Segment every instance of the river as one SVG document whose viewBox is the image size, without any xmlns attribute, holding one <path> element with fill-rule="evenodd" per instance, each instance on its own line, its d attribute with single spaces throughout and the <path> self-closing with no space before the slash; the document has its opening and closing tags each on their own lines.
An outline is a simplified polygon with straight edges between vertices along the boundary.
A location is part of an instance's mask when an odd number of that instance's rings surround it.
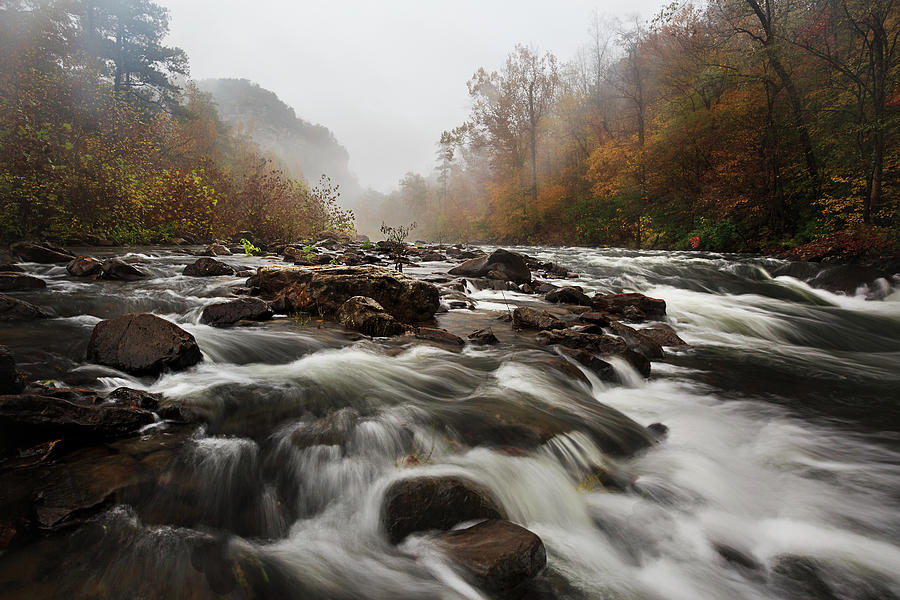
<svg viewBox="0 0 900 600">
<path fill-rule="evenodd" d="M 667 301 L 668 321 L 691 348 L 669 349 L 647 380 L 617 362 L 624 384 L 608 385 L 586 370 L 587 381 L 565 376 L 539 360 L 548 351 L 517 342 L 509 324 L 496 320 L 511 303 L 536 303 L 534 295 L 470 290 L 477 310 L 456 309 L 439 316 L 438 324 L 462 334 L 490 323 L 504 344 L 452 351 L 428 345 L 366 339 L 318 321 L 281 318 L 255 327 L 213 328 L 199 323 L 200 311 L 245 279 L 183 277 L 180 270 L 193 258 L 165 248 L 134 249 L 125 257 L 152 275 L 141 282 L 73 281 L 62 266 L 23 265 L 48 283 L 47 289 L 17 296 L 57 311 L 54 320 L 0 324 L 0 339 L 33 377 L 112 390 L 120 386 L 144 389 L 196 405 L 215 417 L 180 450 L 170 476 L 191 487 L 191 507 L 163 492 L 108 509 L 89 524 L 0 556 L 0 597 L 200 598 L 205 597 L 444 599 L 486 597 L 462 578 L 426 535 L 413 535 L 395 548 L 388 543 L 379 520 L 381 500 L 390 482 L 417 474 L 458 474 L 488 489 L 511 519 L 541 536 L 549 563 L 527 598 L 681 599 L 833 598 L 867 600 L 900 597 L 900 284 L 883 281 L 845 296 L 814 287 L 826 266 L 792 264 L 772 258 L 606 249 L 524 247 L 517 250 L 576 270 L 585 292 L 637 291 Z M 669 427 L 667 439 L 630 458 L 604 455 L 586 434 L 561 434 L 526 454 L 464 443 L 466 428 L 487 413 L 507 410 L 570 411 L 591 420 L 595 404 L 610 406 L 643 425 L 659 422 Z M 206 359 L 194 368 L 153 378 L 137 378 L 84 362 L 86 344 L 96 322 L 128 312 L 153 312 L 193 333 Z M 299 447 L 291 441 L 325 415 L 347 408 L 343 442 Z M 585 465 L 603 464 L 630 482 L 619 491 L 585 481 Z M 450 263 L 413 265 L 408 272 L 423 277 L 448 270 Z M 250 269 L 264 263 L 260 258 L 235 256 L 224 261 Z M 183 512 L 202 513 L 204 527 L 183 527 Z"/>
</svg>

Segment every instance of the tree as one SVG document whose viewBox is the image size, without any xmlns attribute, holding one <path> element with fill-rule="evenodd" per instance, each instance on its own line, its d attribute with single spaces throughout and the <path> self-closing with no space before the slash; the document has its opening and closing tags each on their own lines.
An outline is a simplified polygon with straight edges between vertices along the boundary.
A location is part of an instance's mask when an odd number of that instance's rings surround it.
<svg viewBox="0 0 900 600">
<path fill-rule="evenodd" d="M 82 10 L 83 46 L 106 66 L 115 90 L 132 93 L 145 102 L 170 106 L 174 103 L 180 87 L 171 79 L 176 75 L 188 75 L 187 57 L 181 49 L 162 45 L 162 40 L 169 30 L 168 10 L 148 0 L 84 0 Z"/>
</svg>

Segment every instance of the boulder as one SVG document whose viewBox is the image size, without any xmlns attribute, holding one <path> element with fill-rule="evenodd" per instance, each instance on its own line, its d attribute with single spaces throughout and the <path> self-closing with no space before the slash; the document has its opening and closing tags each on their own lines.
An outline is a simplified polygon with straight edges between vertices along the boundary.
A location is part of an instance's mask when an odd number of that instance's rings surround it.
<svg viewBox="0 0 900 600">
<path fill-rule="evenodd" d="M 194 262 L 186 266 L 183 271 L 183 275 L 187 276 L 198 277 L 223 276 L 231 276 L 235 274 L 235 270 L 230 266 L 226 264 L 209 257 L 201 257 Z"/>
<path fill-rule="evenodd" d="M 520 284 L 531 282 L 531 273 L 525 263 L 524 259 L 520 254 L 501 249 L 499 249 L 488 255 L 470 259 L 449 271 L 449 274 L 470 277 L 487 277 L 490 272 L 494 271 L 503 279 Z"/>
<path fill-rule="evenodd" d="M 31 262 L 48 264 L 59 263 L 67 263 L 73 259 L 74 255 L 62 248 L 46 243 L 17 242 L 10 245 L 10 250 L 11 254 L 24 262 Z"/>
<path fill-rule="evenodd" d="M 101 266 L 101 278 L 108 280 L 134 281 L 146 277 L 147 275 L 133 266 L 118 259 L 106 259 Z"/>
<path fill-rule="evenodd" d="M 662 423 L 656 422 L 647 426 L 647 430 L 653 434 L 655 438 L 659 441 L 665 439 L 668 435 L 669 427 Z"/>
<path fill-rule="evenodd" d="M 577 332 L 569 329 L 543 331 L 536 336 L 539 342 L 547 345 L 554 344 L 574 349 L 583 350 L 603 355 L 616 354 L 621 354 L 628 348 L 623 340 L 607 335 Z"/>
<path fill-rule="evenodd" d="M 619 383 L 620 379 L 613 366 L 613 365 L 584 350 L 569 348 L 562 346 L 559 349 L 561 353 L 569 357 L 593 371 L 597 375 L 600 380 L 613 383 Z"/>
<path fill-rule="evenodd" d="M 11 272 L 0 272 L 0 291 L 21 291 L 47 288 L 45 281 L 37 277 L 21 273 Z"/>
<path fill-rule="evenodd" d="M 411 533 L 430 530 L 447 530 L 459 523 L 479 519 L 499 519 L 503 518 L 494 501 L 483 491 L 470 482 L 458 477 L 427 477 L 400 480 L 391 485 L 386 492 L 382 508 L 382 517 L 390 541 L 396 545 Z"/>
<path fill-rule="evenodd" d="M 68 273 L 75 277 L 88 277 L 96 275 L 100 273 L 102 268 L 102 263 L 95 258 L 84 256 L 80 256 L 75 258 L 68 263 L 66 268 Z"/>
<path fill-rule="evenodd" d="M 50 315 L 42 309 L 27 302 L 0 293 L 0 321 L 22 321 L 48 317 Z"/>
<path fill-rule="evenodd" d="M 109 320 L 102 321 L 95 326 L 87 348 L 87 360 L 114 367 L 133 374 L 157 374 L 164 370 L 179 370 L 192 366 L 202 360 L 201 352 L 193 336 L 174 324 L 157 316 L 145 314 L 128 314 Z"/>
<path fill-rule="evenodd" d="M 637 330 L 642 334 L 652 339 L 661 346 L 668 346 L 672 347 L 685 346 L 689 346 L 686 342 L 680 338 L 672 328 L 663 325 L 650 328 L 645 328 Z"/>
<path fill-rule="evenodd" d="M 14 357 L 7 347 L 0 345 L 0 395 L 11 394 L 15 394 L 21 392 L 24 387 L 24 383 L 21 379 L 16 369 L 16 363 Z"/>
<path fill-rule="evenodd" d="M 422 255 L 421 260 L 424 262 L 430 262 L 445 261 L 446 257 L 438 252 L 429 252 Z"/>
<path fill-rule="evenodd" d="M 214 304 L 205 307 L 201 315 L 201 323 L 217 326 L 232 324 L 242 320 L 260 321 L 270 319 L 274 314 L 268 303 L 258 298 L 246 297 Z"/>
<path fill-rule="evenodd" d="M 591 299 L 578 288 L 571 286 L 565 286 L 551 291 L 546 294 L 545 298 L 548 302 L 555 303 L 573 304 L 583 306 L 591 306 Z"/>
<path fill-rule="evenodd" d="M 396 335 L 404 331 L 405 327 L 383 308 L 378 302 L 371 298 L 363 296 L 354 296 L 345 301 L 338 310 L 337 319 L 346 327 L 374 337 L 384 337 Z"/>
<path fill-rule="evenodd" d="M 258 287 L 263 297 L 275 299 L 288 311 L 301 311 L 334 315 L 349 298 L 356 296 L 364 296 L 374 300 L 396 319 L 406 323 L 430 320 L 440 307 L 439 291 L 436 286 L 383 267 L 369 266 L 335 266 L 289 267 L 267 266 L 259 269 L 258 274 L 248 280 L 248 285 Z"/>
<path fill-rule="evenodd" d="M 590 305 L 597 311 L 617 315 L 630 320 L 637 321 L 647 318 L 656 319 L 664 317 L 666 313 L 666 304 L 664 300 L 651 298 L 639 293 L 623 293 L 619 294 L 595 294 Z"/>
<path fill-rule="evenodd" d="M 482 588 L 501 597 L 507 597 L 521 589 L 523 585 L 541 572 L 547 564 L 546 552 L 543 542 L 536 534 L 520 526 L 505 520 L 491 519 L 468 528 L 440 534 L 436 544 Z"/>
<path fill-rule="evenodd" d="M 467 336 L 470 341 L 476 344 L 485 345 L 493 345 L 499 343 L 498 339 L 490 328 L 477 330 L 471 333 Z"/>
<path fill-rule="evenodd" d="M 460 337 L 444 329 L 424 327 L 417 327 L 413 332 L 414 337 L 417 339 L 434 342 L 441 344 L 460 347 L 465 345 L 465 341 Z"/>
<path fill-rule="evenodd" d="M 565 329 L 567 324 L 546 311 L 533 309 L 528 307 L 517 307 L 513 313 L 513 321 L 516 327 L 523 328 L 544 330 L 559 329 Z"/>
<path fill-rule="evenodd" d="M 616 321 L 610 323 L 610 328 L 614 334 L 621 336 L 625 341 L 629 349 L 641 354 L 650 360 L 664 358 L 664 352 L 660 344 L 656 342 L 653 338 L 640 331 Z"/>
</svg>

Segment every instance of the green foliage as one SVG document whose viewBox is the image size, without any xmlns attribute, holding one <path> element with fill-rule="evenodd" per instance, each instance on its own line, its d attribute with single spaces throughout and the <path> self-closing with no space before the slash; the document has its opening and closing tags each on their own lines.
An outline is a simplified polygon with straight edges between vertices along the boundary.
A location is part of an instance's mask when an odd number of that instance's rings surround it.
<svg viewBox="0 0 900 600">
<path fill-rule="evenodd" d="M 739 249 L 740 238 L 736 227 L 731 219 L 726 219 L 715 223 L 701 217 L 699 226 L 692 233 L 692 237 L 699 238 L 699 249 L 721 252 L 732 251 Z"/>
<path fill-rule="evenodd" d="M 253 243 L 245 238 L 241 238 L 240 242 L 244 249 L 246 256 L 250 256 L 255 253 L 260 252 L 260 248 L 253 245 Z"/>
</svg>

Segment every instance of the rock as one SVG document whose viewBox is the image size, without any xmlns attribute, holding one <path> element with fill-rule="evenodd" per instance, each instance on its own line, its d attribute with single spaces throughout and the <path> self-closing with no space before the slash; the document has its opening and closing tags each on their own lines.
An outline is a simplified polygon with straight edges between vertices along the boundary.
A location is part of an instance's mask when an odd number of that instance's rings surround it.
<svg viewBox="0 0 900 600">
<path fill-rule="evenodd" d="M 106 259 L 101 266 L 101 278 L 108 280 L 134 281 L 140 279 L 145 278 L 147 275 L 133 266 L 118 259 Z"/>
<path fill-rule="evenodd" d="M 420 259 L 424 262 L 430 262 L 445 261 L 447 257 L 437 252 L 429 252 L 424 254 Z"/>
<path fill-rule="evenodd" d="M 183 274 L 186 276 L 198 277 L 221 276 L 230 276 L 235 274 L 235 270 L 230 266 L 226 264 L 209 257 L 203 257 L 184 267 Z"/>
<path fill-rule="evenodd" d="M 548 302 L 557 303 L 571 304 L 583 306 L 591 306 L 591 299 L 578 288 L 571 286 L 566 286 L 551 291 L 546 294 L 545 298 Z"/>
<path fill-rule="evenodd" d="M 543 282 L 534 289 L 538 293 L 546 294 L 560 288 L 557 286 L 548 282 Z"/>
<path fill-rule="evenodd" d="M 274 314 L 268 303 L 258 298 L 246 297 L 210 305 L 204 308 L 200 319 L 202 323 L 219 326 L 232 324 L 242 320 L 260 321 L 270 319 Z"/>
<path fill-rule="evenodd" d="M 645 378 L 649 377 L 651 372 L 651 360 L 644 355 L 629 348 L 626 348 L 619 356 L 626 361 Z"/>
<path fill-rule="evenodd" d="M 95 326 L 87 348 L 87 360 L 114 367 L 133 374 L 157 374 L 164 370 L 179 370 L 192 366 L 202 360 L 201 352 L 193 336 L 171 322 L 156 316 L 145 314 L 127 314 L 111 320 L 102 321 Z"/>
<path fill-rule="evenodd" d="M 224 245 L 220 243 L 213 243 L 208 246 L 202 254 L 202 255 L 207 256 L 227 256 L 232 255 L 232 252 Z"/>
<path fill-rule="evenodd" d="M 0 321 L 23 321 L 49 317 L 50 315 L 42 309 L 27 302 L 0 293 Z"/>
<path fill-rule="evenodd" d="M 607 294 L 595 294 L 590 305 L 597 311 L 617 315 L 633 320 L 642 320 L 646 318 L 663 318 L 666 313 L 666 304 L 664 300 L 651 298 L 638 293 Z"/>
<path fill-rule="evenodd" d="M 24 270 L 16 265 L 9 263 L 0 263 L 0 272 L 9 272 L 24 273 Z"/>
<path fill-rule="evenodd" d="M 545 330 L 556 329 L 565 329 L 567 324 L 546 311 L 533 309 L 528 307 L 517 307 L 513 313 L 513 321 L 516 326 L 522 328 Z"/>
<path fill-rule="evenodd" d="M 477 330 L 467 336 L 470 341 L 476 344 L 487 345 L 493 345 L 499 343 L 498 339 L 490 328 Z"/>
<path fill-rule="evenodd" d="M 688 344 L 678 336 L 674 330 L 667 326 L 658 326 L 650 328 L 644 328 L 637 331 L 650 338 L 661 346 L 669 346 L 673 347 L 684 346 L 688 346 Z"/>
<path fill-rule="evenodd" d="M 648 431 L 649 431 L 658 439 L 656 440 L 661 440 L 668 436 L 669 427 L 659 422 L 653 423 L 647 426 Z"/>
<path fill-rule="evenodd" d="M 180 402 L 173 402 L 161 407 L 156 411 L 159 417 L 162 419 L 179 423 L 189 424 L 202 423 L 208 420 L 207 416 L 191 407 Z"/>
<path fill-rule="evenodd" d="M 340 232 L 328 229 L 316 233 L 314 237 L 317 241 L 328 240 L 343 242 L 349 242 L 351 239 L 350 235 L 344 232 Z"/>
<path fill-rule="evenodd" d="M 399 322 L 381 306 L 378 302 L 371 298 L 362 296 L 355 296 L 346 300 L 338 310 L 337 319 L 346 327 L 374 337 L 384 337 L 396 335 L 403 332 L 405 328 L 403 324 Z"/>
<path fill-rule="evenodd" d="M 12 255 L 25 262 L 31 262 L 47 264 L 60 263 L 67 263 L 73 259 L 74 255 L 62 248 L 46 243 L 17 242 L 10 245 L 10 251 Z"/>
<path fill-rule="evenodd" d="M 630 349 L 642 355 L 651 360 L 664 358 L 664 352 L 661 346 L 651 337 L 635 329 L 614 320 L 610 325 L 612 332 L 622 337 Z"/>
<path fill-rule="evenodd" d="M 18 291 L 40 289 L 46 288 L 46 283 L 41 279 L 27 274 L 12 272 L 0 272 L 0 291 Z"/>
<path fill-rule="evenodd" d="M 436 544 L 465 571 L 478 585 L 491 593 L 506 597 L 515 592 L 544 569 L 547 562 L 546 551 L 542 541 L 536 534 L 520 526 L 505 520 L 491 519 L 465 529 L 450 532 L 440 535 Z"/>
<path fill-rule="evenodd" d="M 345 301 L 354 296 L 365 296 L 373 299 L 397 320 L 407 323 L 430 320 L 440 307 L 439 291 L 437 287 L 386 268 L 373 266 L 342 266 L 286 267 L 267 266 L 259 269 L 257 275 L 248 279 L 248 285 L 258 287 L 262 296 L 279 300 L 288 311 L 302 311 L 335 315 Z"/>
<path fill-rule="evenodd" d="M 443 329 L 424 327 L 418 327 L 414 330 L 413 334 L 416 339 L 424 340 L 452 346 L 464 346 L 465 342 L 462 338 Z"/>
<path fill-rule="evenodd" d="M 505 280 L 520 284 L 531 282 L 531 273 L 525 263 L 524 259 L 520 254 L 501 249 L 498 249 L 489 255 L 470 259 L 449 271 L 449 274 L 470 277 L 486 277 L 491 271 L 495 271 Z"/>
<path fill-rule="evenodd" d="M 106 405 L 94 405 L 34 394 L 0 396 L 0 429 L 4 430 L 4 440 L 12 439 L 20 444 L 26 441 L 29 445 L 57 437 L 74 437 L 91 440 L 116 438 L 130 435 L 154 420 L 152 413 L 147 410 Z"/>
<path fill-rule="evenodd" d="M 66 268 L 68 273 L 75 277 L 89 277 L 101 273 L 102 263 L 95 258 L 84 256 L 79 256 L 69 262 Z"/>
<path fill-rule="evenodd" d="M 0 345 L 0 395 L 15 394 L 21 392 L 24 387 L 24 383 L 17 372 L 15 358 L 6 346 Z"/>
<path fill-rule="evenodd" d="M 606 335 L 576 332 L 568 329 L 563 330 L 543 331 L 538 334 L 538 341 L 545 345 L 555 344 L 569 348 L 584 350 L 603 355 L 616 354 L 623 354 L 627 347 L 623 340 Z"/>
<path fill-rule="evenodd" d="M 610 318 L 604 313 L 589 311 L 581 314 L 578 318 L 583 322 L 602 327 L 610 326 Z"/>
<path fill-rule="evenodd" d="M 318 445 L 343 446 L 349 441 L 354 430 L 361 417 L 360 413 L 354 409 L 348 407 L 336 411 L 321 419 L 300 424 L 291 434 L 291 442 L 298 448 L 305 448 Z"/>
<path fill-rule="evenodd" d="M 416 478 L 400 480 L 391 485 L 386 492 L 382 508 L 382 517 L 391 543 L 397 544 L 411 533 L 436 529 L 447 530 L 458 523 L 478 519 L 499 519 L 503 518 L 493 500 L 473 484 L 461 478 L 448 476 Z"/>
<path fill-rule="evenodd" d="M 161 395 L 147 392 L 126 387 L 120 387 L 108 394 L 106 400 L 114 403 L 115 405 L 154 411 L 158 409 L 160 403 Z"/>
<path fill-rule="evenodd" d="M 570 357 L 574 360 L 590 369 L 603 381 L 615 383 L 619 383 L 620 379 L 613 366 L 609 363 L 595 356 L 589 352 L 582 350 L 561 346 L 559 349 L 563 354 Z"/>
</svg>

